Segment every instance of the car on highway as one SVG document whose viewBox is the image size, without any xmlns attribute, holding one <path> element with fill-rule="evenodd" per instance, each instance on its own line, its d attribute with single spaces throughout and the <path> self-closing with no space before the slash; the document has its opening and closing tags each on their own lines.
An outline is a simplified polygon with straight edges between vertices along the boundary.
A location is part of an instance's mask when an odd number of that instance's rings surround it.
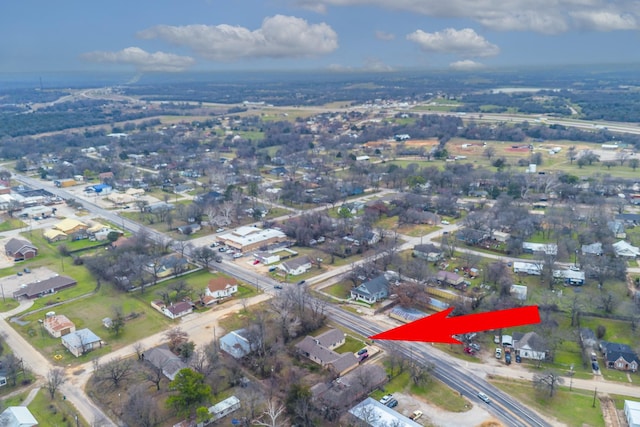
<svg viewBox="0 0 640 427">
<path fill-rule="evenodd" d="M 274 285 L 274 288 L 277 289 L 283 289 L 283 286 L 281 285 Z"/>
<path fill-rule="evenodd" d="M 299 280 L 301 281 L 297 282 L 297 285 L 302 285 L 307 282 L 304 280 Z"/>
<path fill-rule="evenodd" d="M 379 401 L 381 404 L 386 405 L 389 401 L 393 399 L 393 396 L 390 394 L 386 394 L 388 395 L 383 396 Z"/>
<path fill-rule="evenodd" d="M 495 355 L 496 359 L 501 359 L 502 355 L 502 349 L 500 348 L 496 348 L 495 351 Z"/>
<path fill-rule="evenodd" d="M 479 392 L 477 396 L 486 403 L 488 403 L 488 405 L 491 401 L 489 397 L 484 393 L 483 392 Z"/>
<path fill-rule="evenodd" d="M 417 410 L 413 412 L 409 417 L 411 420 L 415 421 L 421 418 L 423 414 L 423 412 L 419 410 Z"/>
</svg>

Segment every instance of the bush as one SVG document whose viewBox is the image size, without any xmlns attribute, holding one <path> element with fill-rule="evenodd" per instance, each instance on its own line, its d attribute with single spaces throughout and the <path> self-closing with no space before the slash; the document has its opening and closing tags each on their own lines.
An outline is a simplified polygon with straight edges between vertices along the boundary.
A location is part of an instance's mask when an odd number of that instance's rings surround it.
<svg viewBox="0 0 640 427">
<path fill-rule="evenodd" d="M 606 332 L 606 327 L 603 325 L 598 325 L 596 329 L 596 335 L 598 339 L 602 339 L 605 336 Z"/>
</svg>

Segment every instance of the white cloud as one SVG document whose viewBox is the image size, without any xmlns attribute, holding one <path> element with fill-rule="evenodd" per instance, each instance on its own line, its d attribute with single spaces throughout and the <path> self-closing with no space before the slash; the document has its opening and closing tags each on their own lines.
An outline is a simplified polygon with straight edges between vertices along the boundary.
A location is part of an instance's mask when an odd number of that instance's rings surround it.
<svg viewBox="0 0 640 427">
<path fill-rule="evenodd" d="M 268 58 L 305 57 L 326 54 L 334 51 L 338 46 L 338 38 L 336 33 L 327 23 L 309 24 L 306 20 L 291 16 L 276 15 L 264 19 L 261 28 L 253 31 L 243 27 L 223 24 L 214 26 L 200 25 L 174 26 L 159 25 L 140 32 L 139 37 L 146 39 L 160 38 L 176 45 L 187 46 L 200 55 L 209 59 L 220 61 L 229 61 L 246 58 Z"/>
<path fill-rule="evenodd" d="M 391 72 L 395 70 L 394 68 L 384 63 L 376 58 L 366 58 L 362 66 L 360 67 L 347 66 L 339 64 L 331 64 L 326 68 L 330 71 L 337 72 Z"/>
<path fill-rule="evenodd" d="M 314 4 L 314 8 L 325 13 L 328 6 L 364 6 L 371 5 L 435 17 L 471 19 L 493 30 L 508 31 L 532 31 L 549 34 L 557 34 L 576 28 L 600 31 L 639 29 L 640 13 L 637 3 L 631 0 L 468 0 L 307 0 L 289 0 L 301 6 Z"/>
<path fill-rule="evenodd" d="M 162 52 L 149 53 L 138 47 L 129 47 L 122 50 L 114 52 L 96 51 L 83 54 L 82 58 L 91 62 L 121 64 L 134 66 L 140 71 L 176 72 L 183 71 L 196 63 L 191 57 Z"/>
<path fill-rule="evenodd" d="M 395 34 L 382 31 L 376 31 L 375 33 L 375 37 L 380 40 L 387 41 L 394 40 L 395 38 Z"/>
<path fill-rule="evenodd" d="M 484 68 L 484 65 L 478 62 L 471 60 L 461 60 L 459 61 L 453 62 L 449 64 L 450 68 L 457 71 L 470 71 L 479 69 Z"/>
<path fill-rule="evenodd" d="M 638 23 L 635 17 L 630 14 L 623 14 L 607 11 L 581 11 L 571 13 L 572 17 L 580 27 L 590 30 L 601 31 L 626 30 L 638 29 Z"/>
<path fill-rule="evenodd" d="M 473 29 L 467 28 L 459 30 L 448 28 L 445 30 L 433 33 L 427 33 L 421 30 L 416 31 L 407 35 L 407 39 L 418 44 L 423 51 L 427 52 L 456 54 L 460 55 L 478 57 L 494 56 L 498 54 L 500 50 L 498 46 L 490 43 L 483 37 L 477 34 Z"/>
</svg>

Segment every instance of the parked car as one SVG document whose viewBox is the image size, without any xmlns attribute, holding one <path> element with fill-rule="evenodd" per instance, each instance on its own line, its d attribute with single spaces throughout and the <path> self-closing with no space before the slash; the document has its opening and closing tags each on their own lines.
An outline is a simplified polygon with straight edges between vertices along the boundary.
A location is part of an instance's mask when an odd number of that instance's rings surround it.
<svg viewBox="0 0 640 427">
<path fill-rule="evenodd" d="M 397 406 L 398 405 L 398 401 L 396 399 L 392 399 L 385 405 L 391 408 L 393 408 Z"/>
<path fill-rule="evenodd" d="M 502 355 L 502 349 L 500 348 L 496 348 L 495 352 L 495 356 L 497 359 L 501 359 Z"/>
<path fill-rule="evenodd" d="M 223 260 L 221 256 L 217 255 L 215 258 L 215 262 L 220 263 L 222 263 Z"/>
<path fill-rule="evenodd" d="M 516 363 L 521 363 L 521 357 L 520 355 L 516 355 L 515 358 Z"/>
<path fill-rule="evenodd" d="M 380 403 L 386 405 L 391 399 L 392 401 L 393 396 L 390 394 L 388 394 L 384 396 L 379 400 Z"/>
<path fill-rule="evenodd" d="M 443 220 L 442 219 L 441 224 L 445 225 L 449 225 L 451 223 L 447 220 Z"/>
<path fill-rule="evenodd" d="M 505 355 L 505 361 L 507 365 L 511 364 L 511 354 L 510 352 L 506 352 Z"/>
<path fill-rule="evenodd" d="M 368 353 L 368 350 L 365 348 L 362 349 L 357 352 L 358 357 L 359 356 L 363 354 Z"/>
<path fill-rule="evenodd" d="M 227 248 L 225 247 L 221 247 L 217 250 L 220 252 L 226 252 L 227 250 Z"/>
<path fill-rule="evenodd" d="M 592 368 L 594 371 L 598 371 L 599 369 L 599 367 L 598 362 L 594 362 L 596 361 L 592 362 Z"/>
<path fill-rule="evenodd" d="M 243 257 L 243 253 L 240 252 L 236 253 L 234 251 L 233 256 L 233 258 L 236 259 L 242 257 Z"/>
<path fill-rule="evenodd" d="M 484 393 L 483 392 L 479 392 L 477 396 L 486 403 L 490 403 L 491 401 L 489 397 Z"/>
<path fill-rule="evenodd" d="M 18 276 L 22 276 L 24 274 L 20 271 L 18 271 L 17 274 Z"/>
<path fill-rule="evenodd" d="M 471 348 L 475 351 L 480 351 L 480 346 L 476 343 L 472 343 L 468 346 Z"/>
<path fill-rule="evenodd" d="M 253 263 L 253 265 L 256 265 L 260 263 L 260 260 L 254 260 Z"/>
<path fill-rule="evenodd" d="M 28 273 L 27 274 L 31 273 L 31 270 L 28 268 L 24 268 L 24 273 Z"/>
<path fill-rule="evenodd" d="M 417 420 L 423 415 L 423 412 L 419 410 L 416 410 L 411 414 L 409 418 L 412 420 L 416 421 Z"/>
<path fill-rule="evenodd" d="M 471 355 L 474 355 L 475 353 L 475 351 L 471 348 L 469 347 L 465 347 L 464 349 L 464 353 Z"/>
<path fill-rule="evenodd" d="M 225 228 L 221 227 L 217 229 L 216 232 L 217 233 L 219 233 L 225 231 Z"/>
<path fill-rule="evenodd" d="M 367 353 L 365 353 L 359 356 L 359 363 L 361 363 L 366 360 L 369 356 L 369 354 Z"/>
</svg>

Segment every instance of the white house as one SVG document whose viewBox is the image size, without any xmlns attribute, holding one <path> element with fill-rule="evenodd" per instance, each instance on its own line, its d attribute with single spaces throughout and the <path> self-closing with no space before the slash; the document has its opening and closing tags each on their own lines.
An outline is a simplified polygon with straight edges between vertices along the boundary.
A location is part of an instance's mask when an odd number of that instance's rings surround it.
<svg viewBox="0 0 640 427">
<path fill-rule="evenodd" d="M 96 348 L 100 348 L 102 343 L 101 339 L 88 328 L 85 328 L 65 335 L 61 337 L 62 343 L 74 356 L 78 357 Z"/>
<path fill-rule="evenodd" d="M 523 262 L 514 262 L 513 267 L 514 273 L 518 274 L 519 273 L 523 273 L 531 275 L 542 275 L 542 265 L 538 264 Z"/>
<path fill-rule="evenodd" d="M 215 277 L 210 280 L 205 291 L 205 296 L 202 301 L 207 304 L 220 299 L 230 297 L 238 291 L 238 283 L 236 279 L 224 277 Z"/>
<path fill-rule="evenodd" d="M 294 276 L 303 274 L 312 268 L 311 261 L 308 256 L 304 255 L 286 261 L 279 265 L 279 268 L 286 272 L 286 273 Z"/>
<path fill-rule="evenodd" d="M 640 248 L 634 246 L 623 240 L 620 240 L 612 245 L 613 248 L 616 255 L 617 256 L 635 258 L 640 255 Z"/>
<path fill-rule="evenodd" d="M 526 253 L 538 253 L 542 252 L 548 255 L 557 255 L 558 248 L 556 244 L 551 243 L 547 244 L 527 242 L 523 242 L 522 245 L 523 251 Z"/>
<path fill-rule="evenodd" d="M 240 359 L 250 353 L 252 349 L 249 340 L 245 337 L 246 331 L 245 329 L 238 329 L 240 330 L 233 331 L 221 337 L 219 341 L 221 349 L 236 359 Z"/>
<path fill-rule="evenodd" d="M 547 350 L 543 340 L 536 332 L 529 332 L 524 334 L 515 332 L 513 335 L 513 347 L 517 356 L 518 354 L 522 358 L 534 360 L 543 360 L 546 358 Z"/>
<path fill-rule="evenodd" d="M 7 427 L 32 427 L 38 425 L 38 421 L 36 419 L 26 406 L 10 406 L 0 414 L 0 426 Z"/>
<path fill-rule="evenodd" d="M 625 400 L 624 403 L 624 411 L 627 421 L 629 427 L 640 427 L 640 402 Z"/>
<path fill-rule="evenodd" d="M 220 419 L 239 409 L 240 409 L 240 402 L 238 398 L 234 396 L 232 396 L 212 406 L 208 410 L 210 415 L 212 416 L 211 421 L 215 421 Z"/>
</svg>

